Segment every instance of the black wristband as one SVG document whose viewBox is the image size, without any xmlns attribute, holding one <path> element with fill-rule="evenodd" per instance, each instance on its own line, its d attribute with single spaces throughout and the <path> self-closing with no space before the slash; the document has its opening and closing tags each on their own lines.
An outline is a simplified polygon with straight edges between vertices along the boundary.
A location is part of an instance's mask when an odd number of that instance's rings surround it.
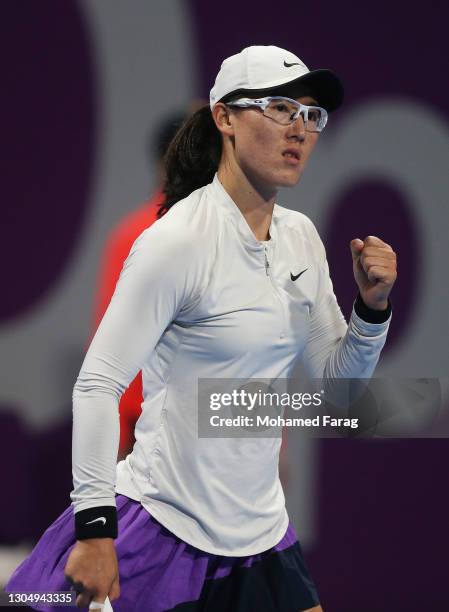
<svg viewBox="0 0 449 612">
<path fill-rule="evenodd" d="M 366 322 L 378 324 L 386 322 L 389 318 L 392 312 L 392 308 L 390 300 L 388 298 L 388 307 L 384 310 L 376 310 L 368 307 L 363 301 L 360 294 L 359 292 L 354 303 L 354 309 L 356 313 L 360 318 Z"/>
<path fill-rule="evenodd" d="M 83 540 L 91 538 L 117 538 L 118 534 L 117 511 L 115 506 L 100 506 L 79 511 L 75 513 L 75 536 L 77 540 Z"/>
</svg>

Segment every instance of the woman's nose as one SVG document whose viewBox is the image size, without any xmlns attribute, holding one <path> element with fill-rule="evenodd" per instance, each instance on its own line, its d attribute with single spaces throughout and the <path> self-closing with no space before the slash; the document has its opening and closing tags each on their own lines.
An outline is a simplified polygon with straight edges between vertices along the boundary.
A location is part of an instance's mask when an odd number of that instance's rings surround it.
<svg viewBox="0 0 449 612">
<path fill-rule="evenodd" d="M 302 116 L 303 115 L 299 115 L 297 119 L 290 125 L 291 130 L 290 135 L 294 135 L 298 137 L 300 141 L 304 141 L 306 136 L 306 132 L 304 120 Z"/>
</svg>

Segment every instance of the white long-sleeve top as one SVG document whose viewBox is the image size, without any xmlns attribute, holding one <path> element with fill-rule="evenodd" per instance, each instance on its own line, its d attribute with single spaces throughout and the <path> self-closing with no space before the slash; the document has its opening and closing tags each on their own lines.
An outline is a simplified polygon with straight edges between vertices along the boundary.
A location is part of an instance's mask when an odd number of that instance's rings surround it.
<svg viewBox="0 0 449 612">
<path fill-rule="evenodd" d="M 248 378 L 267 379 L 288 378 L 300 357 L 310 377 L 371 378 L 386 338 L 389 321 L 379 324 L 364 322 L 353 310 L 348 326 L 336 301 L 329 275 L 324 246 L 310 218 L 275 204 L 268 241 L 257 241 L 238 208 L 216 177 L 212 183 L 193 192 L 137 238 L 125 263 L 115 293 L 87 353 L 73 391 L 73 466 L 74 488 L 71 494 L 74 512 L 98 506 L 115 505 L 115 492 L 139 501 L 164 526 L 186 542 L 202 550 L 219 555 L 246 556 L 266 550 L 281 541 L 289 523 L 278 473 L 279 438 L 198 438 L 198 378 Z M 119 435 L 118 399 L 141 369 L 143 389 L 142 413 L 136 425 L 134 449 L 127 459 L 116 464 Z M 295 282 L 290 278 L 307 268 Z"/>
</svg>

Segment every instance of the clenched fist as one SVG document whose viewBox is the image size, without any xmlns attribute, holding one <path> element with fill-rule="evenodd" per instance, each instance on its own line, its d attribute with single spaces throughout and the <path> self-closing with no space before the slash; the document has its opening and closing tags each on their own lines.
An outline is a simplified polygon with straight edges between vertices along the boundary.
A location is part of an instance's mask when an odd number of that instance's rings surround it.
<svg viewBox="0 0 449 612">
<path fill-rule="evenodd" d="M 351 241 L 350 246 L 352 255 L 354 276 L 363 302 L 370 308 L 377 310 L 385 310 L 388 306 L 388 297 L 397 277 L 396 254 L 390 245 L 384 242 L 380 238 L 373 236 L 367 236 L 364 241 L 357 238 Z"/>
</svg>

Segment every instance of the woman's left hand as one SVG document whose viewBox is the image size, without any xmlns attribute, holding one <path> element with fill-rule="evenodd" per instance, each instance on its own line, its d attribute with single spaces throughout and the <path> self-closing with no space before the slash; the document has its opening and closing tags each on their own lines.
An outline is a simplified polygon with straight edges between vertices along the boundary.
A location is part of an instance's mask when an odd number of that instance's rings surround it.
<svg viewBox="0 0 449 612">
<path fill-rule="evenodd" d="M 367 236 L 364 241 L 356 239 L 351 240 L 350 246 L 352 255 L 354 276 L 363 302 L 370 308 L 377 310 L 385 310 L 388 306 L 388 297 L 397 277 L 396 254 L 390 245 L 384 242 L 380 238 L 373 236 Z"/>
</svg>

